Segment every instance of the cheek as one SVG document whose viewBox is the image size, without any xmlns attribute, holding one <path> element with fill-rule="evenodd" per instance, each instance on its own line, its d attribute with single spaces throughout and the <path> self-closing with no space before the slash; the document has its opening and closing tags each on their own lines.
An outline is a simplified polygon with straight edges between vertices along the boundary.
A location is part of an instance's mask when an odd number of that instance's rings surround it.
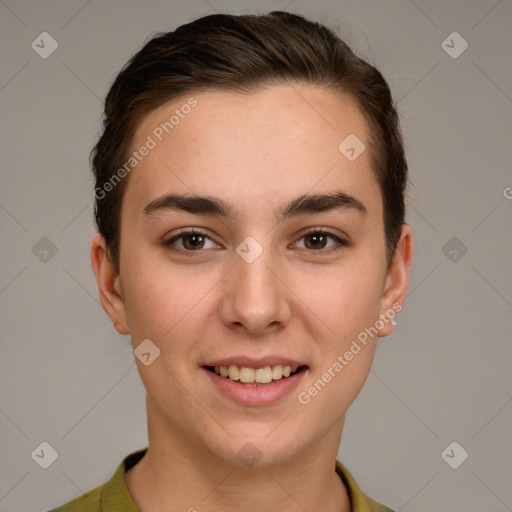
<svg viewBox="0 0 512 512">
<path fill-rule="evenodd" d="M 362 330 L 375 322 L 379 316 L 380 282 L 380 277 L 374 269 L 361 269 L 354 265 L 347 265 L 335 272 L 320 272 L 315 275 L 304 274 L 302 280 L 296 282 L 297 295 L 301 298 L 305 306 L 315 313 L 318 325 L 321 326 L 321 332 L 325 332 L 327 338 L 334 338 L 335 341 L 343 343 L 353 338 Z"/>
<path fill-rule="evenodd" d="M 151 339 L 162 351 L 164 342 L 172 333 L 173 326 L 186 314 L 188 295 L 182 288 L 182 284 L 179 278 L 172 279 L 165 276 L 163 269 L 158 268 L 151 264 L 151 260 L 143 255 L 137 256 L 137 252 L 132 252 L 133 257 L 129 258 L 125 262 L 125 280 L 123 286 L 125 293 L 125 307 L 133 344 L 135 346 L 145 339 Z"/>
<path fill-rule="evenodd" d="M 201 300 L 206 291 L 194 285 L 194 281 L 177 272 L 170 273 L 168 269 L 152 267 L 148 265 L 138 265 L 134 262 L 127 275 L 131 276 L 127 287 L 127 313 L 134 349 L 145 339 L 149 339 L 158 347 L 159 355 L 148 367 L 136 360 L 140 377 L 152 403 L 169 422 L 174 421 L 169 411 L 182 407 L 192 407 L 191 398 L 188 393 L 183 393 L 183 385 L 189 385 L 185 382 L 193 359 L 189 356 L 194 349 L 194 339 L 197 335 L 197 325 L 204 325 L 198 316 L 204 313 Z"/>
<path fill-rule="evenodd" d="M 368 376 L 375 353 L 377 339 L 372 329 L 379 318 L 379 282 L 377 273 L 370 275 L 355 271 L 337 279 L 332 276 L 325 280 L 324 293 L 312 293 L 310 288 L 304 287 L 304 294 L 309 290 L 309 299 L 316 304 L 316 311 L 320 320 L 316 324 L 326 336 L 315 336 L 318 358 L 310 377 L 298 391 L 297 401 L 299 409 L 304 415 L 305 421 L 312 430 L 317 423 L 318 416 L 324 418 L 325 425 L 329 427 L 341 418 L 360 391 Z"/>
<path fill-rule="evenodd" d="M 154 339 L 159 339 L 162 332 L 171 328 L 172 319 L 167 315 L 170 307 L 175 311 L 180 308 L 177 294 L 173 295 L 161 279 L 155 279 L 155 275 L 148 269 L 137 268 L 129 271 L 130 278 L 126 288 L 126 308 L 128 320 L 130 324 L 132 337 L 134 344 L 145 338 Z"/>
<path fill-rule="evenodd" d="M 142 265 L 137 262 L 145 260 L 134 258 L 130 266 L 128 263 L 126 275 L 130 276 L 126 288 L 127 302 L 126 306 L 128 321 L 130 325 L 133 344 L 136 345 L 145 339 L 151 339 L 161 351 L 161 360 L 167 369 L 172 368 L 179 373 L 184 372 L 187 364 L 192 364 L 195 340 L 204 338 L 205 318 L 212 314 L 212 292 L 221 274 L 199 272 L 191 268 L 186 270 L 178 270 L 168 263 L 164 264 L 159 263 Z M 178 366 L 177 361 L 182 361 Z"/>
<path fill-rule="evenodd" d="M 330 404 L 335 403 L 340 405 L 338 411 L 343 411 L 355 398 L 366 380 L 374 357 L 377 339 L 374 329 L 375 323 L 379 319 L 380 275 L 376 270 L 364 269 L 354 265 L 348 270 L 302 282 L 302 296 L 305 304 L 315 312 L 316 323 L 310 327 L 316 341 L 317 363 L 314 368 L 307 389 L 303 389 L 315 404 L 308 410 L 324 414 L 330 417 L 337 412 L 329 410 Z M 316 286 L 307 286 L 314 282 Z"/>
</svg>

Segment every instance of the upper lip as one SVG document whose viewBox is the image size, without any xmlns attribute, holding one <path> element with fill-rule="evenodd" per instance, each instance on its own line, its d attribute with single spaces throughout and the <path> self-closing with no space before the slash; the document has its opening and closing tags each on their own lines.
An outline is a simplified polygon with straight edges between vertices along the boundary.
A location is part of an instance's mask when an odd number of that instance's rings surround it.
<svg viewBox="0 0 512 512">
<path fill-rule="evenodd" d="M 300 361 L 279 356 L 272 356 L 256 359 L 250 358 L 246 356 L 234 356 L 232 357 L 224 358 L 212 361 L 203 366 L 225 366 L 236 365 L 251 368 L 263 368 L 263 367 L 279 365 L 286 366 L 306 366 Z"/>
</svg>

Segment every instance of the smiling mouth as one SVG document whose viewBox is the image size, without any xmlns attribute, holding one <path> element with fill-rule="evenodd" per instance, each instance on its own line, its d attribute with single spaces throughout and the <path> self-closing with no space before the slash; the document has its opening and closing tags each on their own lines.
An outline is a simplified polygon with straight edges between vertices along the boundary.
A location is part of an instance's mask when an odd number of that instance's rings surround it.
<svg viewBox="0 0 512 512">
<path fill-rule="evenodd" d="M 267 384 L 287 378 L 305 370 L 308 366 L 299 366 L 279 365 L 267 366 L 260 368 L 252 368 L 233 364 L 228 366 L 203 366 L 208 370 L 224 378 L 235 381 L 247 384 Z"/>
</svg>

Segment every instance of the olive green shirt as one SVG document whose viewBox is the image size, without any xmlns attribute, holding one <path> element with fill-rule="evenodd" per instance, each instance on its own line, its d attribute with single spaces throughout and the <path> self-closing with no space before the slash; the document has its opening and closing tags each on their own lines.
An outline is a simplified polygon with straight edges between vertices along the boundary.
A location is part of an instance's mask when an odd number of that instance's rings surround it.
<svg viewBox="0 0 512 512">
<path fill-rule="evenodd" d="M 146 452 L 147 448 L 128 455 L 118 467 L 113 476 L 108 482 L 65 504 L 48 512 L 140 512 L 130 495 L 123 475 L 140 460 Z M 346 487 L 352 505 L 351 512 L 393 512 L 392 510 L 376 502 L 364 494 L 348 471 L 340 462 L 336 460 L 336 470 Z"/>
</svg>

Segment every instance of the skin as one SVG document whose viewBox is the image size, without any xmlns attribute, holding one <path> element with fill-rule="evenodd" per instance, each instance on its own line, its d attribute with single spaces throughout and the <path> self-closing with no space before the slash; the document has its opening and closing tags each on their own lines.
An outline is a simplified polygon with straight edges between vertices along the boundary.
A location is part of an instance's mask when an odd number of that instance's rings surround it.
<svg viewBox="0 0 512 512">
<path fill-rule="evenodd" d="M 377 339 L 391 334 L 394 325 L 386 321 L 377 335 L 305 406 L 297 400 L 298 392 L 308 390 L 349 347 L 354 339 L 406 296 L 413 251 L 411 226 L 404 224 L 392 265 L 386 263 L 382 202 L 379 187 L 371 167 L 368 129 L 364 116 L 350 100 L 310 85 L 281 85 L 244 95 L 223 91 L 205 91 L 192 95 L 199 104 L 130 172 L 121 214 L 120 275 L 116 274 L 108 258 L 104 239 L 98 233 L 92 240 L 91 257 L 102 304 L 118 333 L 131 335 L 134 348 L 145 339 L 150 339 L 162 353 L 149 367 L 135 359 L 147 394 L 149 448 L 145 457 L 125 475 L 128 489 L 142 512 L 181 510 L 216 511 L 306 510 L 350 511 L 348 493 L 334 469 L 347 409 L 362 388 L 373 361 Z M 243 406 L 218 393 L 200 367 L 211 360 L 237 355 L 258 358 L 274 354 L 299 360 L 309 367 L 298 389 L 274 405 Z M 149 202 L 169 192 L 214 196 L 233 204 L 241 212 L 233 220 L 168 209 L 148 216 L 142 211 Z M 299 195 L 342 191 L 360 200 L 368 210 L 366 215 L 352 208 L 305 214 L 277 222 L 273 211 Z M 187 101 L 185 97 L 154 110 L 139 124 L 132 147 L 139 148 L 156 127 Z M 174 248 L 195 253 L 187 258 L 161 242 L 192 226 L 210 237 L 195 251 L 189 236 L 175 241 Z M 341 141 L 354 133 L 368 148 L 352 163 L 337 149 Z M 236 253 L 237 246 L 250 235 L 264 248 L 262 254 L 250 265 Z M 253 467 L 244 466 L 236 454 L 248 441 L 258 449 L 262 456 Z M 344 247 L 329 237 L 322 246 L 304 234 L 311 228 L 321 228 L 350 242 Z"/>
</svg>

